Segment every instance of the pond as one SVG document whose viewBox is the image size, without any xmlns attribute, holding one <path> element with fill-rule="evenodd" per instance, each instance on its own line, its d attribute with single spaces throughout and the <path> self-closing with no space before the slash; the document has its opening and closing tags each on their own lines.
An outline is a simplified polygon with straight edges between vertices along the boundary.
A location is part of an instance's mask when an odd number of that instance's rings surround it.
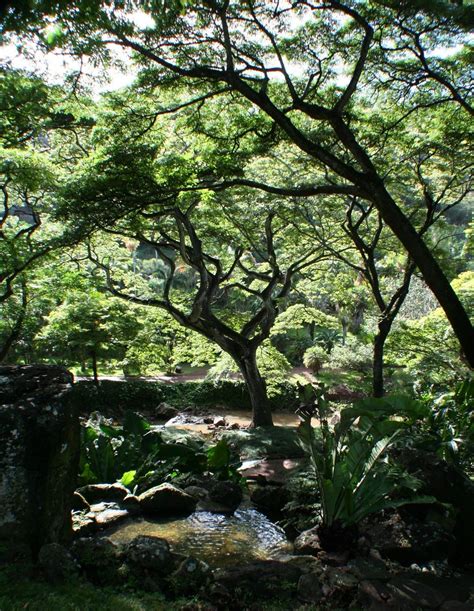
<svg viewBox="0 0 474 611">
<path fill-rule="evenodd" d="M 280 558 L 292 553 L 292 547 L 286 538 L 284 531 L 270 521 L 262 513 L 250 508 L 244 508 L 237 511 L 231 516 L 206 512 L 196 512 L 185 518 L 165 520 L 138 519 L 118 527 L 109 537 L 117 543 L 127 543 L 137 536 L 142 535 L 161 537 L 168 541 L 173 551 L 194 557 L 205 562 L 213 568 L 233 565 L 256 560 L 264 560 Z"/>
</svg>

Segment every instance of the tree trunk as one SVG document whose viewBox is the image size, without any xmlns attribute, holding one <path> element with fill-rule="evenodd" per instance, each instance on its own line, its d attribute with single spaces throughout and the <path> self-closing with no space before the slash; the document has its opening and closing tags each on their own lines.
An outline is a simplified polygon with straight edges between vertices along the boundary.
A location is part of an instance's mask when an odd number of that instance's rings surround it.
<svg viewBox="0 0 474 611">
<path fill-rule="evenodd" d="M 267 394 L 266 384 L 259 371 L 256 361 L 256 355 L 253 351 L 249 356 L 243 357 L 234 357 L 243 376 L 249 392 L 253 415 L 252 416 L 252 427 L 265 426 L 273 426 L 272 416 Z"/>
<path fill-rule="evenodd" d="M 402 243 L 422 274 L 425 281 L 439 302 L 447 317 L 460 344 L 465 357 L 471 368 L 474 368 L 474 329 L 467 313 L 454 290 L 429 249 L 408 220 L 387 192 L 382 182 L 373 184 L 374 196 L 372 200 L 380 211 L 383 219 Z"/>
<path fill-rule="evenodd" d="M 98 375 L 97 360 L 97 355 L 96 351 L 93 351 L 91 355 L 92 357 L 92 362 L 93 376 L 94 384 L 97 386 L 99 383 Z"/>
<path fill-rule="evenodd" d="M 374 339 L 373 362 L 373 397 L 383 397 L 385 393 L 384 382 L 384 347 L 391 328 L 391 322 L 384 320 L 378 323 L 378 332 Z"/>
</svg>

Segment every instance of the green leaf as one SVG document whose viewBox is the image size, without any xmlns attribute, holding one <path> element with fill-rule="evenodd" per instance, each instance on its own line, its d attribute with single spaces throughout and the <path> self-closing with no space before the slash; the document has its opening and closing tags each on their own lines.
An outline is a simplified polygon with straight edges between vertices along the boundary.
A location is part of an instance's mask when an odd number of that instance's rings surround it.
<svg viewBox="0 0 474 611">
<path fill-rule="evenodd" d="M 128 488 L 130 488 L 133 484 L 137 471 L 138 470 L 133 470 L 123 473 L 123 474 L 120 480 L 119 480 L 122 485 Z"/>
</svg>

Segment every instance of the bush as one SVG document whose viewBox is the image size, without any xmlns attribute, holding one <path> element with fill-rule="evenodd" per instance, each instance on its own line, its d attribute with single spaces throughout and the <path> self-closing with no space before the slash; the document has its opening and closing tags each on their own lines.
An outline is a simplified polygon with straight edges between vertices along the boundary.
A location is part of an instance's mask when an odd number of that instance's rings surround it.
<svg viewBox="0 0 474 611">
<path fill-rule="evenodd" d="M 306 367 L 316 374 L 320 371 L 324 364 L 328 361 L 329 357 L 325 349 L 321 346 L 316 345 L 309 348 L 306 351 L 303 358 L 303 363 L 305 367 Z"/>
<path fill-rule="evenodd" d="M 373 349 L 371 345 L 364 344 L 358 341 L 354 337 L 349 337 L 345 345 L 338 345 L 334 347 L 331 353 L 329 363 L 331 367 L 349 370 L 360 371 L 364 372 L 371 367 L 373 355 Z"/>
<path fill-rule="evenodd" d="M 100 411 L 104 413 L 129 410 L 148 411 L 155 409 L 161 402 L 166 402 L 178 408 L 183 408 L 192 405 L 206 407 L 212 407 L 220 405 L 233 409 L 251 409 L 250 398 L 245 384 L 238 380 L 226 380 L 187 382 L 171 384 L 138 380 L 134 381 L 118 381 L 104 380 L 97 386 L 91 381 L 80 381 L 73 386 L 73 397 L 81 412 L 89 413 L 95 411 Z M 298 407 L 298 400 L 295 388 L 288 380 L 276 386 L 269 402 L 273 410 L 283 407 L 291 409 Z"/>
</svg>

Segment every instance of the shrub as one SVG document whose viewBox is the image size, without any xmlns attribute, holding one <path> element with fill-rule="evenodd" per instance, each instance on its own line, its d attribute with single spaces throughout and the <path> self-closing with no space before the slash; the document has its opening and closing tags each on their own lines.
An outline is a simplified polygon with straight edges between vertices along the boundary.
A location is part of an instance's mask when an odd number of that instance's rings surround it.
<svg viewBox="0 0 474 611">
<path fill-rule="evenodd" d="M 309 348 L 306 351 L 303 358 L 303 365 L 312 371 L 317 374 L 321 369 L 326 362 L 328 361 L 329 357 L 325 349 L 322 346 L 316 345 Z"/>
<path fill-rule="evenodd" d="M 361 343 L 356 338 L 349 336 L 345 345 L 336 345 L 331 352 L 329 363 L 331 367 L 347 370 L 361 371 L 363 372 L 371 367 L 373 352 L 372 346 Z"/>
</svg>

